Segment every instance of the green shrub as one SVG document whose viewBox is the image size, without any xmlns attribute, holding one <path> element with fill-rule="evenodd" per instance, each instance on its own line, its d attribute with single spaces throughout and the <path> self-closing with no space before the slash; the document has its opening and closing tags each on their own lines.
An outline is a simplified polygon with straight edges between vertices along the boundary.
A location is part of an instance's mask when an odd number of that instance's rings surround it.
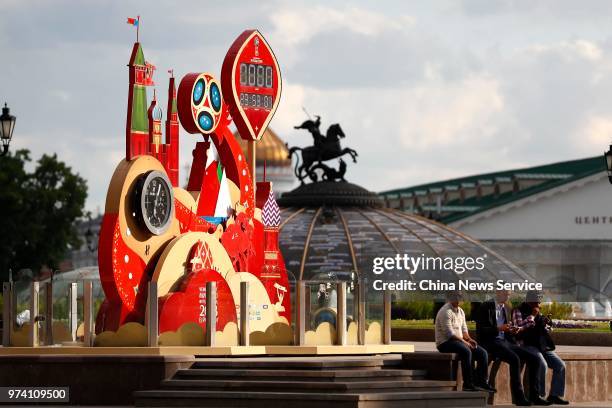
<svg viewBox="0 0 612 408">
<path fill-rule="evenodd" d="M 392 303 L 392 319 L 416 320 L 433 319 L 434 317 L 434 301 L 400 301 Z"/>
<path fill-rule="evenodd" d="M 542 315 L 552 315 L 552 319 L 566 319 L 571 316 L 573 307 L 570 303 L 553 302 L 549 304 L 541 304 L 540 311 Z"/>
<path fill-rule="evenodd" d="M 540 309 L 540 313 L 545 316 L 551 314 L 553 319 L 566 319 L 570 317 L 573 309 L 572 304 L 569 303 L 553 302 L 551 303 L 541 304 Z M 524 301 L 524 299 L 514 298 L 509 300 L 513 309 L 519 307 Z"/>
</svg>

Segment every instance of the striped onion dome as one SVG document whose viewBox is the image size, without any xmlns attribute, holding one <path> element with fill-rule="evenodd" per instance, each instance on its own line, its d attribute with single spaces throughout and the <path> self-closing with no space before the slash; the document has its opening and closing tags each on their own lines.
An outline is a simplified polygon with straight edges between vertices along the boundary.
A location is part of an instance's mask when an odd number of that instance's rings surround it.
<svg viewBox="0 0 612 408">
<path fill-rule="evenodd" d="M 485 257 L 485 268 L 480 272 L 472 271 L 460 277 L 474 281 L 495 282 L 498 278 L 511 282 L 532 278 L 517 266 L 476 240 L 456 230 L 428 219 L 398 210 L 373 205 L 372 198 L 364 195 L 365 189 L 345 182 L 322 182 L 304 185 L 282 196 L 279 202 L 281 206 L 280 245 L 287 268 L 299 280 L 320 280 L 326 277 L 331 280 L 364 280 L 368 282 L 384 277 L 385 281 L 435 279 L 446 281 L 456 281 L 459 276 L 451 270 L 418 271 L 414 276 L 404 271 L 389 271 L 382 275 L 375 275 L 372 271 L 374 257 L 393 257 L 406 254 L 412 257 Z M 318 192 L 309 197 L 305 189 Z M 298 206 L 299 196 L 306 205 Z M 320 192 L 327 190 L 327 194 Z"/>
<path fill-rule="evenodd" d="M 279 227 L 280 223 L 280 210 L 274 195 L 274 193 L 271 189 L 270 192 L 262 210 L 262 222 L 265 227 Z"/>
</svg>

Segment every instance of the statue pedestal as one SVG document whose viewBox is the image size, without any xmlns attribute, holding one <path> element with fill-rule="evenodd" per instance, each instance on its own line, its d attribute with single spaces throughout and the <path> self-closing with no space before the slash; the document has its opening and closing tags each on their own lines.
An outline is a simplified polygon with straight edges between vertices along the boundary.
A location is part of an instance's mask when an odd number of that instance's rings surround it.
<svg viewBox="0 0 612 408">
<path fill-rule="evenodd" d="M 304 184 L 289 192 L 283 193 L 281 197 L 278 201 L 279 206 L 284 207 L 309 207 L 329 205 L 338 206 L 379 207 L 383 207 L 383 200 L 376 194 L 369 191 L 362 187 L 352 183 L 344 181 L 323 181 L 314 183 Z"/>
</svg>

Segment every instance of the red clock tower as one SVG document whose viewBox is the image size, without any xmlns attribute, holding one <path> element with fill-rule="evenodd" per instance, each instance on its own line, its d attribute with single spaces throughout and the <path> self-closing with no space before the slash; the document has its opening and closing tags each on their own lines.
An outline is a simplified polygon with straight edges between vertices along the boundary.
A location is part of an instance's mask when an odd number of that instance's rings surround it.
<svg viewBox="0 0 612 408">
<path fill-rule="evenodd" d="M 170 181 L 174 187 L 179 187 L 179 162 L 178 158 L 179 154 L 179 128 L 177 104 L 177 96 L 175 84 L 175 79 L 172 73 L 169 80 L 168 93 L 168 101 L 166 127 L 167 161 L 164 165 L 168 174 Z"/>
<path fill-rule="evenodd" d="M 146 87 L 154 84 L 152 77 L 156 67 L 145 60 L 141 43 L 135 42 L 129 64 L 129 89 L 126 128 L 126 160 L 130 160 L 139 155 L 150 155 L 159 160 L 164 167 L 173 187 L 179 187 L 179 128 L 175 79 L 172 74 L 169 80 L 168 95 L 168 105 L 165 129 L 165 142 L 162 138 L 162 110 L 157 104 L 155 93 L 151 105 L 147 108 L 147 98 Z"/>
<path fill-rule="evenodd" d="M 148 154 L 149 146 L 146 87 L 148 84 L 147 66 L 142 49 L 141 44 L 137 41 L 133 47 L 132 53 L 128 64 L 129 70 L 129 84 L 128 103 L 126 127 L 126 159 L 130 160 L 134 157 L 140 155 Z"/>
</svg>

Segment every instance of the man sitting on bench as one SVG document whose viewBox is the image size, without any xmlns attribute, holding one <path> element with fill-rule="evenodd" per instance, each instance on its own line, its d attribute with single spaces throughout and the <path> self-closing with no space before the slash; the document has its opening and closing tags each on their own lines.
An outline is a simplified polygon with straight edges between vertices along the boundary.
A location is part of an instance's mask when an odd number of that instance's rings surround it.
<svg viewBox="0 0 612 408">
<path fill-rule="evenodd" d="M 538 383 L 538 377 L 540 360 L 538 356 L 524 348 L 516 344 L 515 335 L 519 328 L 512 326 L 509 301 L 510 292 L 506 290 L 497 290 L 495 298 L 481 304 L 476 312 L 477 336 L 480 343 L 492 357 L 506 362 L 509 366 L 510 385 L 514 404 L 518 406 L 543 405 L 550 405 L 550 403 L 539 396 Z M 526 362 L 529 369 L 530 400 L 526 399 L 521 379 L 521 361 Z"/>
<path fill-rule="evenodd" d="M 456 353 L 461 361 L 463 380 L 463 391 L 483 391 L 496 392 L 493 388 L 488 385 L 488 359 L 487 352 L 477 344 L 475 340 L 470 337 L 467 327 L 464 312 L 459 305 L 461 298 L 460 293 L 455 291 L 447 293 L 447 303 L 438 311 L 435 321 L 435 340 L 437 348 L 440 352 L 447 353 Z M 473 368 L 476 362 L 476 369 Z"/>
</svg>

